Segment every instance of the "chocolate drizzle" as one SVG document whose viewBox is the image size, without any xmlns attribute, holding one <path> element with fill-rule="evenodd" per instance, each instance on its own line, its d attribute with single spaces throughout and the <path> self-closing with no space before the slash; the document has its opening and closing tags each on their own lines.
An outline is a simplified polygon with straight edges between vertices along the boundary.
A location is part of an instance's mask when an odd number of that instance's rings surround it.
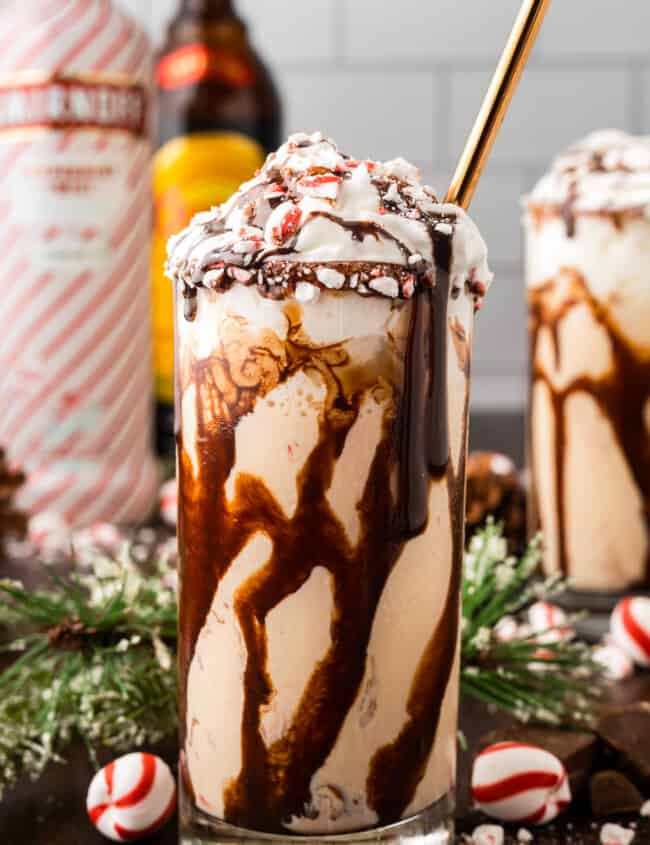
<svg viewBox="0 0 650 845">
<path fill-rule="evenodd" d="M 452 235 L 431 231 L 437 267 L 435 287 L 419 289 L 411 302 L 400 306 L 411 309 L 406 355 L 397 372 L 385 372 L 386 363 L 378 359 L 356 368 L 344 345 L 314 347 L 302 328 L 300 309 L 293 301 L 284 305 L 290 332 L 283 343 L 272 333 L 245 341 L 245 326 L 238 325 L 237 344 L 229 345 L 226 337 L 211 358 L 196 361 L 188 355 L 178 364 L 179 391 L 196 388 L 197 431 L 191 447 L 197 451 L 198 474 L 194 470 L 181 426 L 178 436 L 180 498 L 179 535 L 181 554 L 180 635 L 181 723 L 185 731 L 187 677 L 195 646 L 220 583 L 230 566 L 255 534 L 262 531 L 273 543 L 269 560 L 236 590 L 234 608 L 245 644 L 244 701 L 241 734 L 242 765 L 239 774 L 224 789 L 225 819 L 230 823 L 269 832 L 285 832 L 284 823 L 309 811 L 312 776 L 324 765 L 362 688 L 373 621 L 385 586 L 409 538 L 422 532 L 427 524 L 431 480 L 447 483 L 453 534 L 452 573 L 442 615 L 426 646 L 407 696 L 408 719 L 393 742 L 376 751 L 367 778 L 368 803 L 384 825 L 402 818 L 425 772 L 437 732 L 441 708 L 456 657 L 463 526 L 465 431 L 460 463 L 454 473 L 448 433 L 447 368 L 448 315 Z M 319 421 L 318 441 L 298 476 L 298 500 L 294 515 L 289 518 L 260 477 L 239 473 L 231 501 L 226 496 L 226 482 L 235 464 L 235 427 L 255 402 L 299 371 L 312 374 L 324 384 L 328 394 Z M 267 745 L 261 731 L 262 711 L 275 694 L 268 667 L 266 622 L 269 612 L 304 585 L 316 567 L 324 567 L 332 577 L 334 606 L 330 649 L 314 668 L 290 722 L 279 739 Z M 386 401 L 381 434 L 358 508 L 361 537 L 354 547 L 327 497 L 337 460 L 358 417 L 363 400 L 378 393 Z"/>
<path fill-rule="evenodd" d="M 378 240 L 386 240 L 395 243 L 405 258 L 409 259 L 412 253 L 402 240 L 390 233 L 387 229 L 380 225 L 371 221 L 357 220 L 359 221 L 348 221 L 344 220 L 332 213 L 321 211 L 314 211 L 307 220 L 320 217 L 326 219 L 350 233 L 352 239 L 361 242 L 367 237 L 370 236 Z"/>
<path fill-rule="evenodd" d="M 263 295 L 274 300 L 293 297 L 296 284 L 303 281 L 321 288 L 353 289 L 362 294 L 411 299 L 417 287 L 432 288 L 435 259 L 430 252 L 427 235 L 439 229 L 447 237 L 455 227 L 457 236 L 469 246 L 459 253 L 463 265 L 454 267 L 455 286 L 464 285 L 478 306 L 487 290 L 492 276 L 487 266 L 485 246 L 474 226 L 460 210 L 438 202 L 434 190 L 422 184 L 417 169 L 400 159 L 389 162 L 356 161 L 339 152 L 335 144 L 318 133 L 312 136 L 294 136 L 274 154 L 270 155 L 262 169 L 225 204 L 195 216 L 188 227 L 169 241 L 166 272 L 176 283 L 222 291 L 236 283 L 257 286 Z M 343 265 L 356 262 L 370 273 L 375 262 L 388 268 L 376 285 L 359 279 L 359 271 L 332 276 L 333 264 Z M 300 278 L 300 265 L 320 253 L 328 256 L 311 263 L 317 280 Z M 375 239 L 372 251 L 358 248 L 366 239 Z M 314 238 L 326 248 L 313 252 Z M 333 224 L 323 237 L 323 220 Z M 375 261 L 363 261 L 369 253 Z"/>
<path fill-rule="evenodd" d="M 417 299 L 414 309 L 409 334 L 401 428 L 409 436 L 402 436 L 400 464 L 401 482 L 400 502 L 402 511 L 400 520 L 405 536 L 411 537 L 423 532 L 427 522 L 430 479 L 443 477 L 448 465 L 449 449 L 448 416 L 440 410 L 446 407 L 447 389 L 447 331 L 440 328 L 446 326 L 450 281 L 449 269 L 451 259 L 449 238 L 433 233 L 437 269 L 436 284 L 433 289 L 425 289 Z"/>
<path fill-rule="evenodd" d="M 426 527 L 430 479 L 447 478 L 453 539 L 452 575 L 443 612 L 419 664 L 407 702 L 408 719 L 395 741 L 377 751 L 372 761 L 367 781 L 368 802 L 384 824 L 399 820 L 410 803 L 424 774 L 439 722 L 442 704 L 452 670 L 457 644 L 460 586 L 462 565 L 465 461 L 465 446 L 461 450 L 460 464 L 455 475 L 450 458 L 447 406 L 447 310 L 449 289 L 450 240 L 435 233 L 434 252 L 438 269 L 435 288 L 420 295 L 413 314 L 405 369 L 407 376 L 416 373 L 415 384 L 407 382 L 404 393 L 404 406 L 407 411 L 402 425 L 404 452 L 401 460 L 402 480 L 400 493 L 403 529 L 406 537 L 421 533 Z M 465 375 L 469 380 L 469 355 L 463 360 Z M 424 470 L 422 456 L 426 456 L 428 472 Z"/>
<path fill-rule="evenodd" d="M 576 223 L 575 204 L 577 197 L 577 183 L 574 181 L 569 184 L 567 197 L 561 207 L 561 216 L 565 225 L 566 234 L 567 238 L 574 238 L 576 231 Z"/>
<path fill-rule="evenodd" d="M 184 302 L 184 318 L 188 321 L 192 322 L 196 318 L 197 310 L 197 292 L 196 288 L 187 285 L 183 285 L 182 294 Z"/>
<path fill-rule="evenodd" d="M 567 237 L 575 237 L 578 219 L 599 217 L 610 221 L 619 229 L 630 219 L 647 219 L 650 202 L 648 187 L 648 174 L 650 170 L 650 146 L 647 137 L 635 137 L 622 132 L 609 130 L 594 133 L 571 147 L 555 159 L 549 172 L 543 176 L 526 200 L 529 216 L 533 223 L 537 225 L 546 218 L 562 217 Z"/>
<path fill-rule="evenodd" d="M 555 428 L 553 437 L 555 473 L 554 505 L 557 523 L 559 565 L 564 574 L 572 575 L 567 538 L 566 473 L 567 425 L 566 402 L 573 394 L 584 393 L 592 399 L 610 425 L 630 473 L 636 484 L 644 504 L 644 515 L 647 533 L 650 539 L 650 436 L 647 431 L 644 413 L 650 399 L 650 357 L 641 353 L 626 339 L 607 306 L 593 297 L 583 277 L 576 271 L 563 269 L 558 277 L 529 292 L 529 305 L 531 344 L 532 388 L 541 383 L 546 386 L 551 403 Z M 559 373 L 561 366 L 560 326 L 570 310 L 581 305 L 587 306 L 594 321 L 606 330 L 611 345 L 612 367 L 600 378 L 582 374 L 560 389 L 554 385 L 552 377 L 538 359 L 540 333 L 544 330 L 550 333 L 554 355 L 553 372 Z M 538 502 L 532 502 L 533 529 L 540 526 L 547 532 L 549 527 L 543 525 Z M 645 586 L 650 585 L 650 544 L 645 566 Z M 558 304 L 557 289 L 560 284 L 567 289 Z M 534 484 L 534 495 L 539 495 Z"/>
<path fill-rule="evenodd" d="M 223 247 L 205 254 L 184 282 L 187 294 L 199 287 L 213 287 L 222 291 L 238 282 L 257 285 L 262 295 L 275 299 L 288 298 L 294 294 L 296 284 L 304 280 L 324 290 L 326 286 L 319 281 L 318 270 L 324 268 L 335 269 L 342 274 L 342 287 L 355 290 L 365 295 L 377 295 L 367 283 L 380 272 L 396 280 L 400 297 L 410 298 L 417 283 L 429 290 L 432 286 L 432 273 L 425 271 L 411 272 L 408 261 L 414 256 L 405 243 L 380 224 L 365 220 L 347 221 L 328 211 L 316 210 L 302 218 L 293 235 L 280 245 L 257 252 L 236 253 L 232 247 Z M 362 242 L 368 237 L 393 243 L 398 248 L 405 260 L 404 266 L 391 263 L 367 262 L 330 262 L 322 263 L 295 261 L 298 239 L 305 226 L 317 218 L 326 219 L 349 234 L 353 241 Z M 221 271 L 215 283 L 206 283 L 206 274 L 216 270 Z M 448 214 L 439 219 L 447 225 L 455 220 L 454 214 Z M 206 241 L 214 235 L 213 227 L 206 227 L 204 237 Z M 427 264 L 419 257 L 415 264 Z"/>
</svg>

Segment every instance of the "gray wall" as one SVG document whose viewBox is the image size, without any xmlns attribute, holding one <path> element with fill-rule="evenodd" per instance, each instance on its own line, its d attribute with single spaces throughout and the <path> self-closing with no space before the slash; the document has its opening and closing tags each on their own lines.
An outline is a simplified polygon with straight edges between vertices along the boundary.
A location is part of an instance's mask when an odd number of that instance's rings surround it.
<svg viewBox="0 0 650 845">
<path fill-rule="evenodd" d="M 273 66 L 287 102 L 287 130 L 320 128 L 333 135 L 342 147 L 358 156 L 391 157 L 401 154 L 420 164 L 427 178 L 442 194 L 519 5 L 519 0 L 302 0 L 235 0 L 249 22 L 255 41 Z M 607 125 L 650 133 L 650 0 L 554 0 L 539 42 L 481 184 L 472 209 L 488 241 L 496 281 L 484 310 L 479 316 L 476 336 L 474 405 L 484 407 L 516 406 L 524 402 L 526 346 L 518 196 L 530 187 L 555 153 L 589 130 Z M 168 17 L 177 0 L 119 0 L 147 25 L 158 42 Z"/>
</svg>

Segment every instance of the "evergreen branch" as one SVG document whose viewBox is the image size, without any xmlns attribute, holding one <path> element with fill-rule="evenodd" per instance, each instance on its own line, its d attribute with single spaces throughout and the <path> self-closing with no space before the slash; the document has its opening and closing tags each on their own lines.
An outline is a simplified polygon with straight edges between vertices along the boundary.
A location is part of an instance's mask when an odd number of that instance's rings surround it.
<svg viewBox="0 0 650 845">
<path fill-rule="evenodd" d="M 505 615 L 518 615 L 535 601 L 548 599 L 567 586 L 561 578 L 533 579 L 541 558 L 542 546 L 540 537 L 535 538 L 520 559 L 509 557 L 501 526 L 489 519 L 484 528 L 473 537 L 465 557 L 463 587 L 461 688 L 467 694 L 497 708 L 508 711 L 521 721 L 533 721 L 553 725 L 585 724 L 591 721 L 594 703 L 600 693 L 601 668 L 593 661 L 589 647 L 584 643 L 571 640 L 552 627 L 541 633 L 521 630 L 507 642 L 499 640 L 495 628 Z M 569 621 L 574 623 L 580 617 L 576 615 Z"/>
<path fill-rule="evenodd" d="M 0 674 L 0 791 L 25 774 L 36 779 L 50 762 L 64 762 L 65 751 L 73 741 L 83 741 L 94 764 L 100 744 L 122 752 L 169 737 L 177 730 L 176 611 L 175 571 L 163 557 L 152 574 L 142 573 L 126 547 L 116 559 L 98 553 L 89 570 L 76 566 L 67 577 L 50 573 L 50 588 L 33 591 L 16 582 L 0 581 L 0 622 L 19 632 L 0 649 L 23 653 Z M 556 724 L 589 721 L 599 671 L 586 645 L 560 638 L 551 642 L 527 632 L 508 642 L 498 641 L 494 627 L 507 614 L 518 614 L 534 601 L 548 597 L 562 585 L 560 579 L 532 580 L 541 556 L 541 540 L 536 539 L 520 559 L 508 557 L 501 527 L 490 522 L 472 539 L 466 557 L 462 588 L 461 685 L 464 693 L 510 713 L 520 720 Z"/>
<path fill-rule="evenodd" d="M 153 575 L 147 576 L 138 570 L 126 550 L 117 561 L 98 556 L 89 572 L 77 570 L 65 578 L 48 572 L 52 585 L 49 590 L 30 591 L 17 582 L 0 582 L 1 622 L 20 627 L 28 632 L 6 644 L 5 650 L 23 653 L 0 674 L 0 792 L 24 774 L 37 779 L 49 762 L 64 762 L 63 754 L 72 741 L 82 739 L 92 761 L 96 763 L 96 746 L 103 745 L 122 752 L 144 744 L 154 743 L 174 733 L 177 727 L 177 681 L 174 657 L 177 619 L 173 569 L 162 559 Z"/>
</svg>

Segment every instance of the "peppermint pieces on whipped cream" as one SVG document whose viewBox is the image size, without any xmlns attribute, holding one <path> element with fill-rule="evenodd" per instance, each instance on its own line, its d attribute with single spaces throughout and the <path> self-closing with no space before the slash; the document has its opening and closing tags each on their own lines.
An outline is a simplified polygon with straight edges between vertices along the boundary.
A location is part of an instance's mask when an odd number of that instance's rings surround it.
<svg viewBox="0 0 650 845">
<path fill-rule="evenodd" d="M 315 299 L 313 288 L 330 291 L 353 290 L 364 296 L 378 295 L 394 299 L 410 299 L 421 287 L 434 287 L 439 271 L 450 273 L 450 293 L 456 297 L 464 290 L 478 303 L 492 281 L 485 244 L 474 223 L 460 207 L 438 203 L 434 190 L 421 183 L 418 169 L 401 158 L 384 163 L 350 158 L 320 133 L 294 135 L 276 152 L 269 155 L 262 169 L 223 205 L 195 216 L 187 228 L 169 240 L 167 275 L 187 288 L 203 287 L 223 291 L 233 284 L 256 285 L 263 295 L 277 300 L 291 295 L 304 302 Z"/>
</svg>

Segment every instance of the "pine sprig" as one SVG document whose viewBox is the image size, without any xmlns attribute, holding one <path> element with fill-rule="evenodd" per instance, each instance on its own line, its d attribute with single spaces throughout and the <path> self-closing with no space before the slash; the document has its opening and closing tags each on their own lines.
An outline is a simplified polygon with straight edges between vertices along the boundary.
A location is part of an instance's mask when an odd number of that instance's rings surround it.
<svg viewBox="0 0 650 845">
<path fill-rule="evenodd" d="M 542 551 L 541 537 L 535 538 L 520 559 L 508 556 L 506 542 L 500 525 L 489 520 L 485 527 L 472 538 L 466 555 L 463 581 L 462 652 L 461 684 L 463 692 L 499 709 L 508 711 L 520 721 L 556 725 L 585 724 L 591 720 L 593 705 L 600 692 L 601 667 L 593 661 L 590 648 L 584 643 L 570 639 L 553 627 L 541 633 L 522 630 L 506 643 L 498 637 L 496 627 L 505 616 L 516 616 L 537 600 L 547 600 L 567 585 L 561 578 L 555 576 L 542 580 L 534 580 L 533 575 L 538 569 Z M 569 622 L 577 622 L 577 614 Z"/>
<path fill-rule="evenodd" d="M 98 556 L 89 572 L 77 571 L 64 578 L 51 573 L 51 589 L 32 592 L 17 582 L 0 582 L 0 621 L 23 628 L 24 635 L 8 643 L 4 650 L 23 652 L 0 676 L 0 791 L 24 774 L 36 779 L 51 761 L 63 762 L 64 749 L 74 740 L 83 740 L 93 761 L 99 744 L 123 751 L 160 740 L 177 730 L 176 700 L 177 684 L 175 667 L 176 605 L 173 570 L 161 559 L 154 575 L 144 576 L 125 550 L 117 561 Z"/>
<path fill-rule="evenodd" d="M 65 578 L 51 573 L 49 589 L 33 591 L 16 582 L 0 581 L 0 622 L 20 632 L 2 650 L 23 653 L 0 674 L 0 791 L 25 774 L 36 779 L 50 762 L 63 762 L 66 749 L 74 741 L 83 740 L 93 761 L 99 744 L 123 752 L 171 736 L 177 729 L 176 621 L 176 573 L 163 556 L 152 575 L 143 573 L 126 547 L 116 559 L 97 553 L 88 569 L 77 567 Z M 505 616 L 519 614 L 535 600 L 546 599 L 563 586 L 561 579 L 533 580 L 541 556 L 541 540 L 534 540 L 521 558 L 508 557 L 501 527 L 490 522 L 473 537 L 466 555 L 462 589 L 461 682 L 464 693 L 513 714 L 522 721 L 562 724 L 588 721 L 600 671 L 585 644 L 526 632 L 505 643 L 494 632 Z"/>
</svg>

